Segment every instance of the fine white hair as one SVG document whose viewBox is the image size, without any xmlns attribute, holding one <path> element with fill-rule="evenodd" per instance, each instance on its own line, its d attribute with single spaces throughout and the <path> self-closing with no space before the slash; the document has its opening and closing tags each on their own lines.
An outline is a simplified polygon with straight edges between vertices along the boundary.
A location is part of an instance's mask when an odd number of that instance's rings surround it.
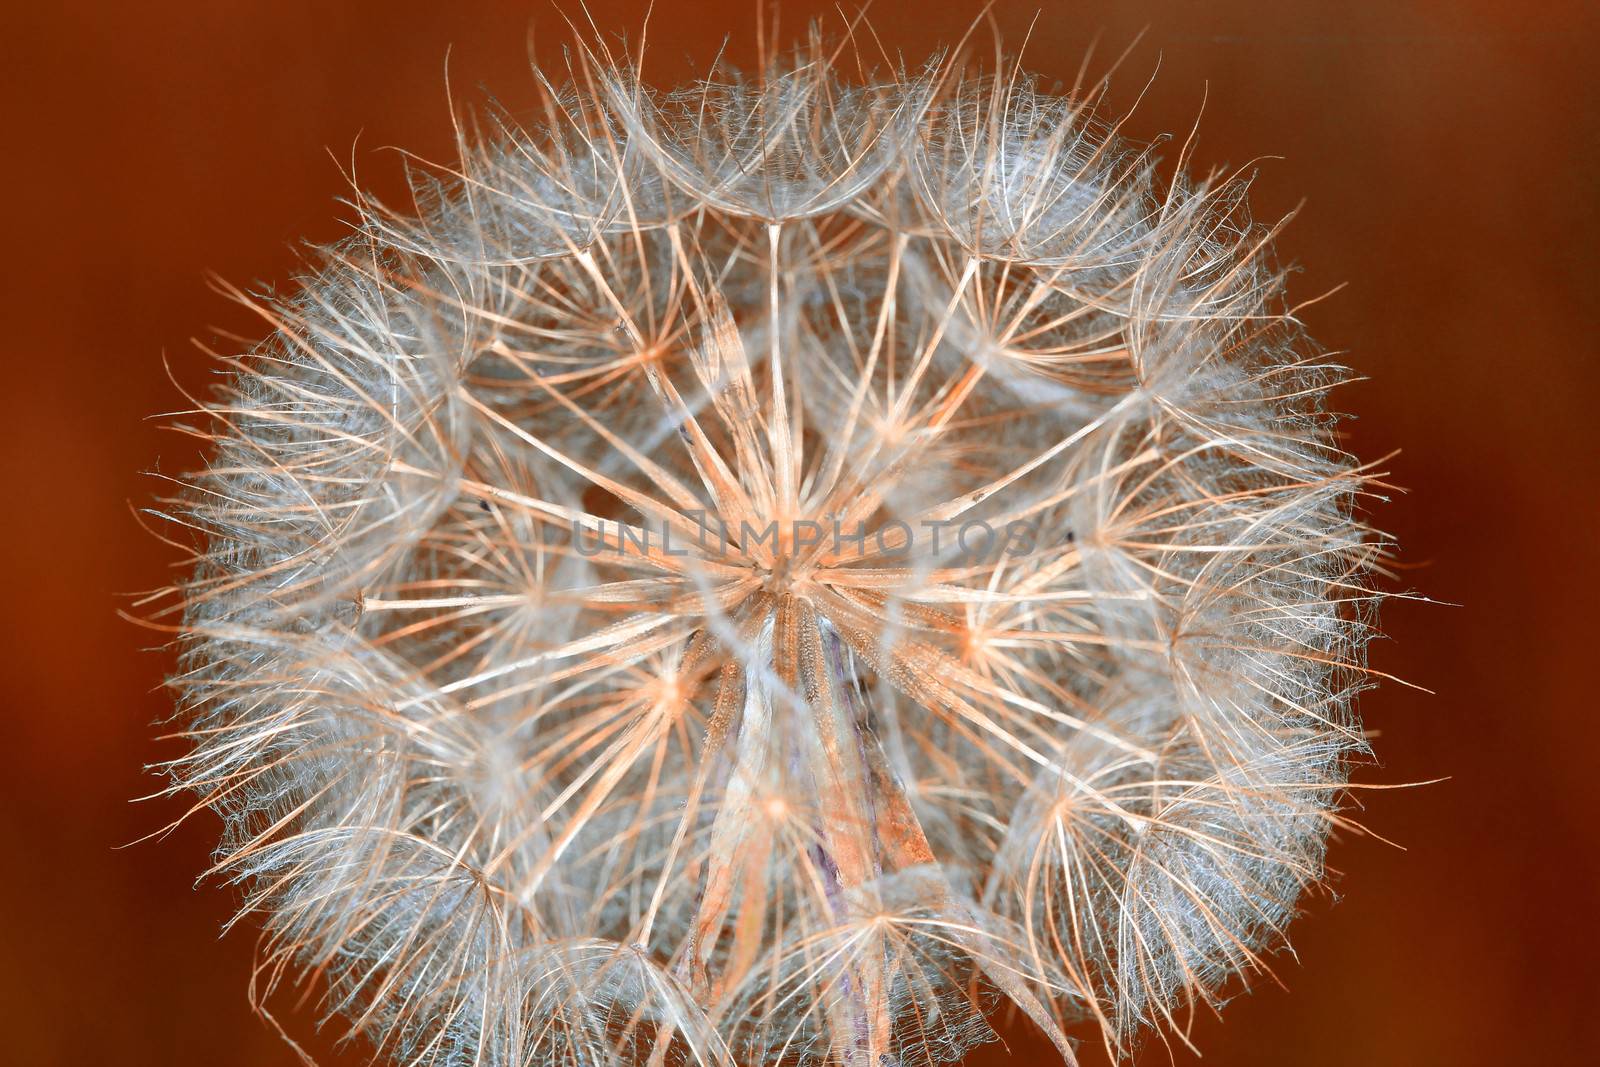
<svg viewBox="0 0 1600 1067">
<path fill-rule="evenodd" d="M 464 130 L 457 165 L 414 174 L 415 209 L 399 213 L 360 197 L 357 233 L 325 249 L 293 295 L 255 299 L 272 330 L 200 408 L 210 463 L 165 514 L 200 535 L 195 564 L 170 610 L 181 613 L 180 715 L 193 748 L 169 766 L 173 784 L 225 819 L 218 865 L 263 928 L 261 997 L 290 974 L 318 983 L 324 1006 L 396 1064 L 555 1067 L 692 1064 L 917 1067 L 950 1061 L 988 1038 L 993 1006 L 1013 1003 L 1072 1061 L 1073 1029 L 1096 1026 L 1115 1056 L 1261 970 L 1322 864 L 1350 763 L 1367 749 L 1354 714 L 1384 541 L 1354 514 L 1370 474 L 1338 448 L 1322 398 L 1341 377 L 1285 307 L 1270 229 L 1250 220 L 1241 176 L 1160 177 L 1157 154 L 1092 116 L 1098 86 L 1050 96 L 1010 64 L 984 74 L 952 60 L 848 78 L 817 32 L 751 77 L 718 66 L 702 83 L 661 93 L 595 43 L 576 50 L 569 84 L 544 82 L 544 113 L 531 126 L 494 111 Z"/>
</svg>

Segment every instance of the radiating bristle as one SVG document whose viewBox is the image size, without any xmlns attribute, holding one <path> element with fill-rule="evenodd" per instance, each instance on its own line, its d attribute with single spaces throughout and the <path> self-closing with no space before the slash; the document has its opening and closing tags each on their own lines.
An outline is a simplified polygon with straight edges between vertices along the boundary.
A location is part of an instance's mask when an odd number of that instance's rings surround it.
<svg viewBox="0 0 1600 1067">
<path fill-rule="evenodd" d="M 849 81 L 818 36 L 753 79 L 719 69 L 702 84 L 663 94 L 585 47 L 531 130 L 496 114 L 464 139 L 457 167 L 418 177 L 412 216 L 362 200 L 358 235 L 331 247 L 295 297 L 258 303 L 273 330 L 205 409 L 212 464 L 168 515 L 203 534 L 192 577 L 176 592 L 184 638 L 177 688 L 193 750 L 172 764 L 173 791 L 193 791 L 227 820 L 217 870 L 239 884 L 264 932 L 261 996 L 297 974 L 394 1063 L 567 1066 L 695 1064 L 915 1067 L 953 1060 L 992 1035 L 985 1013 L 1010 1000 L 1072 1058 L 1069 1030 L 1096 1023 L 1116 1056 L 1263 968 L 1321 862 L 1349 762 L 1366 748 L 1353 714 L 1374 594 L 1365 583 L 1386 543 L 1352 516 L 1367 474 L 1337 448 L 1320 398 L 1340 377 L 1284 310 L 1268 231 L 1249 221 L 1240 180 L 1158 180 L 1155 155 L 1091 116 L 1091 96 L 1051 97 L 1017 74 L 969 75 L 955 61 Z"/>
</svg>

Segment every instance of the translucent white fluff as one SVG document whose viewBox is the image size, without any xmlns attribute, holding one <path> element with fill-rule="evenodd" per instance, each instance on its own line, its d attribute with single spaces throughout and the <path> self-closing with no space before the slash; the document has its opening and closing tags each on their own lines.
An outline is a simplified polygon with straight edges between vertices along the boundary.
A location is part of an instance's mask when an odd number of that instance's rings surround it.
<svg viewBox="0 0 1600 1067">
<path fill-rule="evenodd" d="M 182 598 L 181 712 L 194 745 L 171 774 L 227 820 L 220 861 L 264 929 L 266 989 L 297 972 L 394 1063 L 512 1065 L 782 1064 L 922 1067 L 992 1038 L 987 1013 L 1010 1000 L 1072 1058 L 1070 1033 L 1098 1027 L 1115 1054 L 1261 967 L 1320 865 L 1348 762 L 1365 748 L 1353 715 L 1380 539 L 1351 517 L 1365 475 L 1335 446 L 1320 397 L 1339 376 L 1281 307 L 1280 276 L 1233 180 L 1157 180 L 1153 154 L 1019 77 L 968 75 L 952 62 L 850 83 L 816 40 L 752 79 L 719 69 L 708 82 L 665 94 L 585 51 L 579 88 L 550 86 L 540 127 L 491 116 L 463 141 L 459 166 L 416 179 L 417 212 L 402 216 L 363 200 L 359 234 L 330 248 L 294 297 L 259 302 L 273 329 L 205 408 L 212 463 L 169 514 L 204 536 Z"/>
</svg>

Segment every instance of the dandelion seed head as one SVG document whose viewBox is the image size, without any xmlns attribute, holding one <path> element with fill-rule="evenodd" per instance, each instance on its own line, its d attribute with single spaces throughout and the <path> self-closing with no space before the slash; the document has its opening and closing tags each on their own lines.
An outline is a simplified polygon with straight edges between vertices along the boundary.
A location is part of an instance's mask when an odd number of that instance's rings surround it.
<svg viewBox="0 0 1600 1067">
<path fill-rule="evenodd" d="M 1070 1034 L 1095 1025 L 1116 1056 L 1265 969 L 1305 889 L 1315 885 L 1349 765 L 1366 747 L 1353 713 L 1383 540 L 1353 517 L 1366 472 L 1338 448 L 1322 398 L 1340 376 L 1285 309 L 1269 229 L 1250 220 L 1240 178 L 1158 177 L 1158 155 L 1094 116 L 1095 91 L 1051 96 L 1012 68 L 976 75 L 953 59 L 852 77 L 819 34 L 751 76 L 719 67 L 697 85 L 664 93 L 590 46 L 531 125 L 493 111 L 465 129 L 456 165 L 414 174 L 414 212 L 360 199 L 356 235 L 328 247 L 294 296 L 257 301 L 272 330 L 203 408 L 212 459 L 170 515 L 202 535 L 191 578 L 179 589 L 183 656 L 175 682 L 192 747 L 171 774 L 225 819 L 218 871 L 241 888 L 263 931 L 261 996 L 298 974 L 387 1060 L 403 1064 L 931 1066 L 992 1038 L 987 1014 L 1010 1001 L 1073 1060 Z"/>
</svg>

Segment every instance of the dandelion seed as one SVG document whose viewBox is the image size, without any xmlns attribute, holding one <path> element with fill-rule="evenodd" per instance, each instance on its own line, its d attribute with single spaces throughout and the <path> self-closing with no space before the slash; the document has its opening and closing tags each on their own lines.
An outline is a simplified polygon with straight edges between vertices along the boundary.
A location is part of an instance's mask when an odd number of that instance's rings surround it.
<svg viewBox="0 0 1600 1067">
<path fill-rule="evenodd" d="M 360 233 L 332 247 L 295 297 L 259 303 L 273 330 L 204 410 L 212 464 L 169 514 L 206 536 L 178 600 L 184 653 L 176 683 L 193 748 L 170 773 L 226 819 L 219 866 L 263 925 L 262 997 L 294 973 L 327 985 L 323 1006 L 399 1064 L 918 1066 L 952 1060 L 990 1036 L 988 1012 L 1009 1000 L 1072 1058 L 1069 1029 L 1097 1023 L 1114 1054 L 1264 967 L 1304 889 L 1315 883 L 1349 762 L 1365 750 L 1353 713 L 1382 540 L 1351 517 L 1367 473 L 1336 447 L 1320 398 L 1339 377 L 1281 306 L 1281 277 L 1233 179 L 1158 181 L 1154 155 L 1091 117 L 1095 93 L 1050 97 L 1017 73 L 969 74 L 955 61 L 849 82 L 816 35 L 752 79 L 719 68 L 703 85 L 658 94 L 630 68 L 580 48 L 574 89 L 547 85 L 543 125 L 530 131 L 501 116 L 463 140 L 458 168 L 416 179 L 417 215 L 363 201 Z"/>
</svg>

